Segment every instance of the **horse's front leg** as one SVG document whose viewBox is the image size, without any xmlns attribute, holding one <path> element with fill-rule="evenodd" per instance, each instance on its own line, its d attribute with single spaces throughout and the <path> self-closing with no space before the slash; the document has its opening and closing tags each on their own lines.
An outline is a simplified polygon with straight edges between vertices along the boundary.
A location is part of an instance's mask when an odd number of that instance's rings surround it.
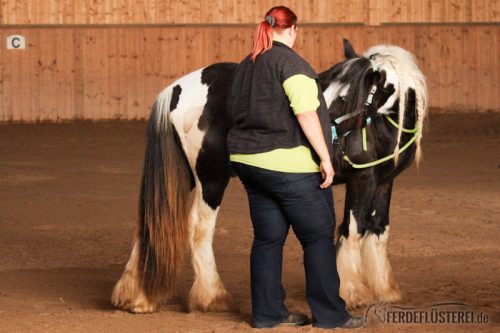
<svg viewBox="0 0 500 333">
<path fill-rule="evenodd" d="M 193 204 L 189 217 L 190 243 L 192 254 L 192 262 L 195 276 L 193 285 L 189 293 L 188 302 L 188 310 L 213 311 L 235 311 L 237 308 L 231 296 L 226 290 L 224 285 L 217 271 L 213 249 L 213 239 L 220 202 L 218 202 L 216 207 L 207 203 L 203 196 L 202 185 L 197 182 Z M 206 186 L 217 191 L 221 191 L 220 195 L 221 199 L 225 186 L 217 186 L 213 187 L 212 184 L 203 184 Z"/>
<path fill-rule="evenodd" d="M 389 234 L 389 211 L 393 180 L 377 186 L 374 197 L 370 217 L 371 221 L 369 231 L 365 234 L 362 246 L 362 254 L 363 266 L 366 279 L 377 300 L 384 302 L 396 302 L 401 300 L 401 294 L 393 276 L 391 266 L 387 254 L 387 242 Z"/>
<path fill-rule="evenodd" d="M 368 169 L 350 176 L 346 183 L 346 196 L 343 222 L 340 228 L 340 236 L 337 245 L 337 264 L 340 280 L 340 295 L 345 301 L 350 309 L 369 304 L 373 301 L 373 294 L 367 283 L 361 253 L 364 232 L 368 225 L 367 213 L 370 208 L 375 189 L 375 185 L 373 176 Z"/>
</svg>

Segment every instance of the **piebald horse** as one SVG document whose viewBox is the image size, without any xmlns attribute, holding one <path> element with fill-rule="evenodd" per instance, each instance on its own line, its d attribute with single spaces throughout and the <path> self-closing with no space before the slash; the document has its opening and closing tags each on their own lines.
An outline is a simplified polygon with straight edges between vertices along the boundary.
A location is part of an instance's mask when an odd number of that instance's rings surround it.
<svg viewBox="0 0 500 333">
<path fill-rule="evenodd" d="M 139 200 L 138 224 L 129 261 L 112 294 L 112 303 L 117 307 L 135 313 L 148 313 L 156 311 L 162 301 L 171 294 L 184 256 L 190 249 L 195 277 L 188 298 L 188 310 L 215 311 L 235 310 L 236 306 L 218 274 L 212 245 L 217 216 L 226 186 L 232 174 L 226 144 L 226 136 L 232 124 L 225 105 L 237 63 L 217 63 L 179 78 L 160 93 L 153 107 L 147 127 L 147 144 Z M 426 111 L 427 93 L 425 79 L 418 67 L 412 54 L 397 46 L 383 45 L 372 47 L 362 56 L 357 55 L 349 42 L 344 40 L 344 61 L 318 75 L 329 110 L 332 125 L 335 175 L 334 184 L 344 183 L 346 187 L 344 219 L 337 231 L 337 264 L 341 282 L 340 292 L 350 309 L 376 301 L 393 302 L 400 300 L 401 294 L 393 276 L 387 254 L 387 242 L 389 234 L 389 208 L 394 178 L 420 156 L 420 144 Z"/>
</svg>

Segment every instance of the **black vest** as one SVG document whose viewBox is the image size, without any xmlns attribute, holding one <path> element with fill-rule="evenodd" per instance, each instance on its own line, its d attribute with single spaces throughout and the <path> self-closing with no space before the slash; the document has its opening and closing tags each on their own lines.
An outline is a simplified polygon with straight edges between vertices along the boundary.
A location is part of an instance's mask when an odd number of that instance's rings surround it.
<svg viewBox="0 0 500 333">
<path fill-rule="evenodd" d="M 301 74 L 305 75 L 316 80 L 320 105 L 317 110 L 330 154 L 332 157 L 331 132 L 329 115 L 317 75 L 308 63 L 290 48 L 282 43 L 274 41 L 271 49 L 257 57 L 254 64 L 250 55 L 243 60 L 236 69 L 234 80 L 228 99 L 228 111 L 234 125 L 230 130 L 227 139 L 229 154 L 249 154 L 266 152 L 279 148 L 292 148 L 301 145 L 311 147 L 290 107 L 290 103 L 282 85 L 285 80 L 294 75 Z M 311 150 L 316 161 L 318 156 Z"/>
</svg>

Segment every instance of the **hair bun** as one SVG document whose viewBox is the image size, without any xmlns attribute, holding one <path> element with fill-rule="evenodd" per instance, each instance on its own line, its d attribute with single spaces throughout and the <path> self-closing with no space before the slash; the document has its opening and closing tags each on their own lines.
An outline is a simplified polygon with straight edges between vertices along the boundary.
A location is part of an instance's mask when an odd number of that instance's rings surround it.
<svg viewBox="0 0 500 333">
<path fill-rule="evenodd" d="M 265 21 L 272 27 L 274 27 L 276 22 L 274 17 L 270 15 L 266 15 L 268 16 L 265 16 Z"/>
</svg>

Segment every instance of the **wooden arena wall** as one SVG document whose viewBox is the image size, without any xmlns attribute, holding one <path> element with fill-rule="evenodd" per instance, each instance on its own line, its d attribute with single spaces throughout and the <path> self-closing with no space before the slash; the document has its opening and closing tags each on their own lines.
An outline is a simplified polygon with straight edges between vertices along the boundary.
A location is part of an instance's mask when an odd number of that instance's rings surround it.
<svg viewBox="0 0 500 333">
<path fill-rule="evenodd" d="M 145 119 L 155 97 L 164 87 L 182 74 L 218 61 L 238 61 L 250 51 L 255 22 L 275 1 L 259 1 L 194 0 L 186 1 L 149 0 L 137 1 L 28 1 L 0 0 L 0 87 L 0 121 L 60 121 L 78 119 Z M 342 59 L 341 38 L 349 38 L 359 53 L 376 44 L 390 43 L 402 46 L 415 54 L 428 81 L 431 108 L 436 111 L 500 111 L 499 17 L 497 1 L 367 1 L 320 0 L 308 1 L 282 1 L 295 10 L 301 21 L 297 50 L 320 72 Z M 5 38 L 12 34 L 25 35 L 27 44 L 25 50 L 5 50 Z"/>
<path fill-rule="evenodd" d="M 0 0 L 2 24 L 166 24 L 249 23 L 257 23 L 270 7 L 280 4 L 288 6 L 295 11 L 301 22 L 316 23 L 346 23 L 351 22 L 375 24 L 386 22 L 432 22 L 436 23 L 449 22 L 496 22 L 499 17 L 500 4 L 498 0 L 282 0 L 278 1 L 274 0 L 70 0 Z"/>
</svg>

